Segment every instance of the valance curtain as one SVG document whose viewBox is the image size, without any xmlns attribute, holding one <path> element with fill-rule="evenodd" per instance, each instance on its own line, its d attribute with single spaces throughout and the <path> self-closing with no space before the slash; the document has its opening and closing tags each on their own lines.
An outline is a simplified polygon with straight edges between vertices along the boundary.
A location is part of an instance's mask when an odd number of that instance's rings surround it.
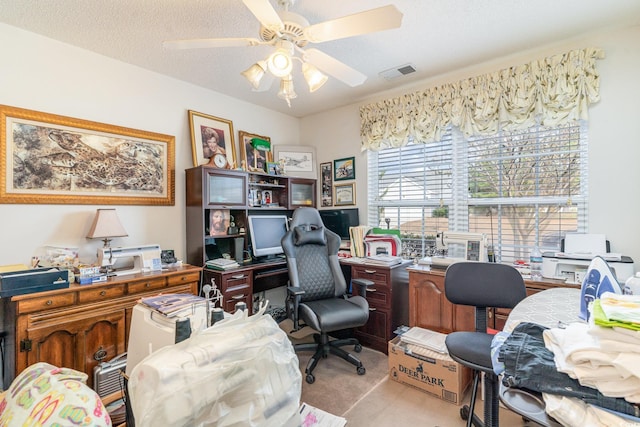
<svg viewBox="0 0 640 427">
<path fill-rule="evenodd" d="M 603 57 L 603 52 L 596 48 L 580 49 L 491 73 L 373 103 L 360 107 L 362 150 L 379 150 L 385 148 L 402 146 L 408 142 L 409 137 L 422 142 L 438 141 L 448 125 L 456 126 L 465 136 L 494 134 L 498 131 L 527 128 L 537 123 L 549 126 L 553 126 L 579 119 L 588 119 L 588 105 L 599 101 L 599 77 L 595 66 L 596 60 Z"/>
</svg>

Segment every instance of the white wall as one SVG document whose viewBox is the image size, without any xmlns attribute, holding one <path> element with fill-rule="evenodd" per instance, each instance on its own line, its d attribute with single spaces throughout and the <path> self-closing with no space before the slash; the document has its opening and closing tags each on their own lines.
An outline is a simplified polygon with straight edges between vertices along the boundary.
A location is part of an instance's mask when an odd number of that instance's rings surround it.
<svg viewBox="0 0 640 427">
<path fill-rule="evenodd" d="M 574 49 L 592 46 L 603 48 L 606 57 L 596 63 L 601 77 L 600 95 L 602 100 L 590 108 L 589 133 L 589 232 L 606 234 L 612 245 L 612 251 L 631 256 L 635 262 L 636 270 L 640 271 L 640 222 L 637 218 L 640 210 L 640 108 L 637 103 L 640 98 L 640 79 L 637 74 L 640 67 L 640 26 L 631 28 L 589 35 L 543 47 L 445 75 L 435 77 L 419 84 L 393 90 L 366 101 L 331 111 L 307 117 L 301 120 L 301 133 L 305 141 L 317 147 L 319 162 L 326 162 L 338 158 L 356 156 L 357 205 L 360 209 L 361 222 L 366 220 L 367 202 L 366 191 L 366 153 L 360 153 L 359 106 L 381 99 L 385 99 L 415 90 L 451 82 Z"/>
<path fill-rule="evenodd" d="M 175 136 L 176 193 L 174 206 L 115 206 L 129 237 L 114 240 L 113 244 L 119 246 L 156 243 L 165 249 L 173 248 L 180 259 L 186 254 L 185 229 L 185 169 L 193 166 L 187 113 L 189 109 L 233 121 L 237 149 L 237 131 L 242 130 L 271 137 L 274 144 L 298 145 L 300 138 L 298 119 L 250 104 L 68 45 L 5 25 L 0 23 L 0 37 L 3 47 L 3 64 L 0 68 L 0 104 Z M 85 205 L 23 205 L 0 204 L 0 265 L 29 262 L 31 256 L 42 252 L 44 245 L 57 245 L 79 248 L 81 260 L 94 261 L 96 248 L 102 245 L 102 241 L 90 241 L 85 238 L 96 209 L 105 206 Z"/>
<path fill-rule="evenodd" d="M 633 257 L 640 271 L 640 224 L 635 214 L 640 211 L 640 169 L 635 163 L 640 157 L 640 108 L 636 105 L 640 96 L 640 79 L 636 77 L 640 64 L 640 27 L 591 35 L 531 50 L 390 91 L 368 100 L 299 120 L 197 87 L 8 26 L 0 24 L 0 38 L 3 42 L 3 64 L 0 68 L 0 104 L 8 105 L 176 136 L 176 204 L 170 207 L 116 206 L 130 237 L 114 240 L 115 245 L 158 243 L 164 248 L 174 248 L 180 258 L 185 252 L 184 223 L 184 170 L 192 166 L 190 138 L 187 117 L 188 109 L 232 120 L 235 132 L 242 130 L 270 136 L 275 144 L 295 145 L 301 141 L 317 147 L 318 163 L 354 156 L 356 160 L 357 204 L 361 211 L 361 220 L 366 219 L 366 153 L 360 152 L 359 105 L 418 89 L 450 82 L 572 49 L 596 46 L 604 49 L 607 58 L 597 61 L 601 77 L 601 101 L 590 109 L 590 197 L 589 230 L 595 233 L 605 233 L 612 243 L 612 250 Z M 86 241 L 85 237 L 97 205 L 16 205 L 0 204 L 0 264 L 25 263 L 45 245 L 79 246 L 83 258 L 92 258 L 101 242 Z"/>
</svg>

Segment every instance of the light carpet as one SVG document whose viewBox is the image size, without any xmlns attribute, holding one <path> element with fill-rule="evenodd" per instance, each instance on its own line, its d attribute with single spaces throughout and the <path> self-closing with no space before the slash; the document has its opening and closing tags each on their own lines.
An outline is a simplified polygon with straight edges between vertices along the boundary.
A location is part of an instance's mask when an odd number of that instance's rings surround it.
<svg viewBox="0 0 640 427">
<path fill-rule="evenodd" d="M 309 385 L 305 380 L 304 370 L 314 351 L 303 351 L 297 352 L 302 378 L 302 392 L 301 401 L 337 416 L 341 416 L 345 413 L 368 392 L 388 376 L 388 359 L 384 353 L 364 347 L 360 353 L 355 353 L 352 346 L 342 347 L 356 356 L 363 364 L 366 370 L 365 375 L 357 375 L 356 367 L 338 356 L 332 355 L 320 361 L 314 370 L 315 382 Z M 292 323 L 288 319 L 280 323 L 280 327 L 287 332 L 294 343 L 310 341 L 312 335 L 315 331 L 309 328 L 290 334 Z"/>
</svg>

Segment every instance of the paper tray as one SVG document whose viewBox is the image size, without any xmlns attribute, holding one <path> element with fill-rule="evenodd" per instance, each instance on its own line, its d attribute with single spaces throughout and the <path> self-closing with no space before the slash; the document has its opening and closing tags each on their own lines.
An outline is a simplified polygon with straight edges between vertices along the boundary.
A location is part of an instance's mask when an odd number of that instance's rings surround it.
<svg viewBox="0 0 640 427">
<path fill-rule="evenodd" d="M 0 298 L 10 297 L 12 296 L 52 290 L 65 288 L 69 288 L 68 274 L 68 270 L 61 270 L 57 268 L 50 268 L 42 268 L 0 273 Z"/>
</svg>

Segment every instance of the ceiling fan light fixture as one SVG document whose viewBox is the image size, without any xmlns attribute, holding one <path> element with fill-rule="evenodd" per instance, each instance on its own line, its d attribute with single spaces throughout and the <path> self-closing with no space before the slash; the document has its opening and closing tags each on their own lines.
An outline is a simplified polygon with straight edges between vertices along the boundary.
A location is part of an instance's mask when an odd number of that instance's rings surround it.
<svg viewBox="0 0 640 427">
<path fill-rule="evenodd" d="M 328 81 L 328 76 L 324 74 L 320 71 L 314 66 L 308 63 L 304 62 L 302 65 L 302 70 L 305 80 L 308 84 L 310 93 L 314 92 L 324 85 Z"/>
<path fill-rule="evenodd" d="M 279 48 L 270 55 L 267 61 L 268 68 L 271 73 L 277 77 L 283 78 L 291 73 L 293 66 L 293 59 L 291 54 L 288 49 L 284 48 Z"/>
<path fill-rule="evenodd" d="M 294 87 L 293 81 L 290 75 L 289 75 L 281 79 L 280 85 L 280 89 L 278 93 L 278 96 L 286 101 L 289 107 L 291 107 L 290 100 L 297 97 Z"/>
<path fill-rule="evenodd" d="M 254 64 L 246 70 L 241 73 L 249 82 L 253 87 L 256 91 L 259 87 L 262 79 L 267 69 L 267 65 L 265 61 L 259 61 Z"/>
</svg>

